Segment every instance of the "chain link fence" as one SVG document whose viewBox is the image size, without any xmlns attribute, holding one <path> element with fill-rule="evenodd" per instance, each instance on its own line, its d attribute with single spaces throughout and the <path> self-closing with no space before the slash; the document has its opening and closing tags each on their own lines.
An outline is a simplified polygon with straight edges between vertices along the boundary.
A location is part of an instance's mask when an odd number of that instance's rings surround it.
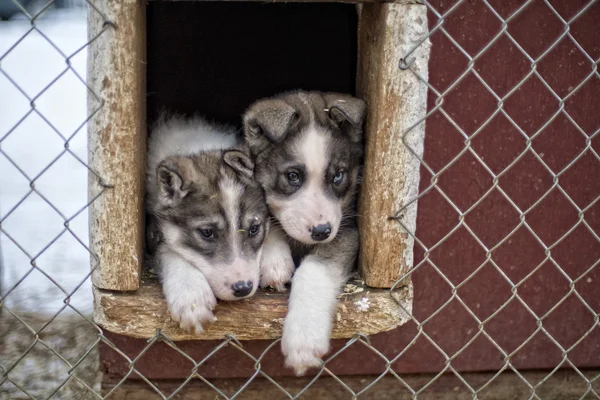
<svg viewBox="0 0 600 400">
<path fill-rule="evenodd" d="M 399 62 L 399 71 L 412 71 L 428 88 L 428 113 L 413 125 L 426 124 L 424 156 L 410 148 L 411 128 L 404 133 L 405 143 L 422 167 L 419 193 L 392 216 L 415 241 L 415 266 L 397 284 L 410 276 L 416 289 L 410 322 L 388 335 L 367 337 L 358 332 L 353 338 L 338 342 L 314 377 L 291 382 L 269 373 L 262 365 L 278 351 L 279 339 L 269 343 L 256 353 L 232 336 L 226 336 L 200 357 L 189 355 L 187 344 L 175 343 L 159 331 L 132 355 L 95 325 L 91 317 L 91 274 L 96 265 L 88 247 L 87 208 L 96 198 L 87 199 L 87 178 L 104 180 L 87 166 L 86 124 L 95 114 L 86 112 L 86 96 L 102 106 L 102 93 L 92 93 L 85 81 L 85 50 L 98 36 L 87 39 L 84 13 L 55 22 L 52 1 L 33 14 L 21 6 L 25 18 L 0 24 L 0 243 L 1 247 L 0 398 L 111 398 L 133 378 L 161 398 L 176 398 L 200 380 L 216 398 L 241 398 L 256 392 L 257 382 L 283 398 L 320 398 L 329 392 L 315 392 L 318 382 L 328 380 L 342 398 L 369 398 L 383 384 L 391 398 L 426 398 L 439 383 L 450 377 L 450 391 L 468 398 L 519 398 L 511 388 L 497 389 L 503 373 L 512 373 L 522 398 L 557 398 L 551 383 L 564 368 L 572 371 L 572 398 L 597 398 L 600 356 L 598 271 L 600 259 L 600 145 L 597 106 L 600 102 L 600 38 L 597 27 L 600 16 L 600 1 L 422 1 L 428 11 L 432 52 L 428 80 L 411 67 L 413 48 Z M 143 361 L 159 344 L 184 361 L 187 376 L 166 385 L 144 373 Z M 203 369 L 226 349 L 253 372 L 232 384 L 204 376 Z M 119 356 L 126 371 L 102 391 L 97 350 L 102 346 Z M 356 381 L 336 373 L 339 363 L 370 364 L 378 373 Z M 416 232 L 403 225 L 401 214 L 416 201 L 420 205 Z M 106 17 L 103 32 L 117 28 Z M 90 1 L 87 12 L 100 13 Z M 527 370 L 544 370 L 532 375 Z"/>
</svg>

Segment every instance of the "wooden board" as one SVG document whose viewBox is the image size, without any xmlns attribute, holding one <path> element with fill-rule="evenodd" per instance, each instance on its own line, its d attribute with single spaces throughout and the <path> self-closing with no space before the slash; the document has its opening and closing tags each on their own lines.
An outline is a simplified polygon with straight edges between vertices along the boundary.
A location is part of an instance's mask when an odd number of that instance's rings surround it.
<svg viewBox="0 0 600 400">
<path fill-rule="evenodd" d="M 423 4 L 423 0 L 353 0 L 285 0 L 149 0 L 149 2 L 204 2 L 213 1 L 236 2 L 247 2 L 266 3 L 264 4 L 273 3 L 346 3 L 350 4 L 373 3 L 385 3 L 410 4 Z"/>
<path fill-rule="evenodd" d="M 427 87 L 411 71 L 399 69 L 400 60 L 413 48 L 428 36 L 426 7 L 422 5 L 392 3 L 394 4 L 364 4 L 360 15 L 359 26 L 358 94 L 367 102 L 369 111 L 366 127 L 366 145 L 364 177 L 359 206 L 361 243 L 360 262 L 366 284 L 375 287 L 391 287 L 412 267 L 414 238 L 407 232 L 416 233 L 417 202 L 410 202 L 418 195 L 419 181 L 419 159 L 408 149 L 403 140 L 421 157 L 423 151 L 424 122 L 415 127 L 405 139 L 402 135 L 415 123 L 425 116 L 426 110 Z M 408 59 L 416 58 L 412 66 L 426 79 L 430 43 L 425 40 Z M 407 205 L 399 219 L 408 229 L 403 228 L 393 217 Z"/>
<path fill-rule="evenodd" d="M 292 2 L 299 3 L 324 3 L 328 2 L 343 3 L 356 3 L 373 2 L 377 2 L 377 0 L 295 0 L 291 1 L 287 0 L 268 0 L 270 1 L 262 0 L 217 0 L 216 1 L 233 2 L 248 2 L 246 1 L 257 3 L 288 3 Z M 215 0 L 148 0 L 151 2 L 190 2 L 188 1 L 202 2 L 215 1 Z"/>
<path fill-rule="evenodd" d="M 158 329 L 172 340 L 207 340 L 220 339 L 230 333 L 240 340 L 251 340 L 274 339 L 281 337 L 282 322 L 287 312 L 288 294 L 271 291 L 260 291 L 250 299 L 232 302 L 219 302 L 214 312 L 218 320 L 207 325 L 204 332 L 198 336 L 182 330 L 169 316 L 166 303 L 160 285 L 155 281 L 147 281 L 135 292 L 111 292 L 94 288 L 95 302 L 94 321 L 108 331 L 137 338 L 152 338 Z M 390 290 L 372 289 L 349 284 L 345 286 L 349 292 L 341 294 L 336 314 L 332 338 L 350 338 L 358 332 L 369 335 L 393 329 L 405 323 L 410 318 L 392 297 Z M 393 295 L 406 311 L 412 312 L 412 286 L 406 286 L 394 291 Z"/>
<path fill-rule="evenodd" d="M 89 208 L 90 240 L 90 250 L 95 256 L 91 258 L 92 268 L 98 265 L 92 276 L 93 284 L 100 288 L 114 290 L 134 290 L 138 288 L 140 267 L 143 259 L 142 249 L 143 227 L 143 203 L 146 147 L 145 104 L 146 91 L 145 86 L 145 1 L 133 1 L 107 0 L 94 3 L 102 15 L 92 7 L 88 6 L 88 36 L 91 41 L 88 51 L 88 86 L 101 98 L 102 106 L 98 111 L 100 103 L 93 93 L 88 94 L 88 112 L 91 116 L 88 126 L 88 148 L 89 166 L 94 172 L 89 174 L 89 198 L 92 202 Z"/>
</svg>

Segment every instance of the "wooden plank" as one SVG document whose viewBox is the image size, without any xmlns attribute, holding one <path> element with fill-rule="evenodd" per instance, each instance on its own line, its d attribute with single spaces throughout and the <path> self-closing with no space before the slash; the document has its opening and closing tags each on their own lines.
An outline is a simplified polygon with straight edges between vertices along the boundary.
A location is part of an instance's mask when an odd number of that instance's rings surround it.
<svg viewBox="0 0 600 400">
<path fill-rule="evenodd" d="M 151 3 L 166 2 L 199 2 L 199 3 L 211 1 L 236 2 L 251 2 L 268 4 L 271 3 L 344 3 L 351 4 L 374 3 L 385 3 L 408 4 L 423 4 L 423 0 L 290 0 L 221 0 L 147 0 Z"/>
<path fill-rule="evenodd" d="M 470 373 L 460 374 L 475 390 L 482 388 L 487 382 L 491 381 L 489 385 L 478 392 L 478 398 L 491 400 L 510 399 L 526 399 L 532 397 L 532 391 L 522 378 L 511 372 L 505 372 L 496 377 L 494 372 Z M 402 379 L 416 391 L 428 385 L 424 391 L 419 393 L 418 399 L 427 400 L 472 400 L 473 392 L 453 374 L 448 373 L 437 377 L 433 374 L 401 375 Z M 388 374 L 376 381 L 377 375 L 340 376 L 343 382 L 356 393 L 375 381 L 372 386 L 358 397 L 362 400 L 405 400 L 414 399 L 414 395 L 394 376 Z M 573 369 L 564 369 L 556 372 L 542 385 L 535 390 L 537 397 L 546 400 L 571 400 L 594 397 L 586 394 L 589 390 L 585 381 Z M 311 384 L 312 377 L 302 378 L 278 378 L 277 383 L 294 396 L 310 384 L 309 388 L 298 399 L 352 399 L 351 394 L 334 378 L 324 374 Z M 102 382 L 102 395 L 105 396 L 112 391 L 109 399 L 146 400 L 162 398 L 144 382 L 125 381 L 124 383 L 110 382 Z M 253 380 L 236 398 L 248 400 L 282 400 L 290 398 L 266 378 L 258 378 Z M 215 390 L 199 380 L 192 380 L 177 394 L 177 398 L 183 400 L 213 400 L 220 397 Z M 215 379 L 210 382 L 226 395 L 231 397 L 246 383 L 246 379 Z M 521 376 L 533 386 L 549 375 L 550 371 L 520 371 Z M 182 381 L 154 381 L 165 395 L 173 393 L 181 385 Z M 594 377 L 600 374 L 599 369 L 585 371 L 586 376 Z M 593 384 L 594 390 L 598 390 L 597 385 Z"/>
<path fill-rule="evenodd" d="M 103 105 L 88 123 L 89 166 L 98 176 L 90 172 L 89 187 L 89 199 L 94 199 L 100 192 L 105 191 L 89 206 L 90 248 L 97 259 L 92 258 L 92 267 L 99 263 L 92 276 L 93 284 L 100 288 L 114 290 L 136 290 L 139 286 L 139 273 L 142 260 L 144 172 L 146 147 L 145 102 L 145 1 L 130 1 L 108 0 L 93 3 L 107 19 L 90 6 L 88 14 L 88 38 L 93 39 L 102 29 L 107 29 L 90 44 L 88 52 L 88 86 L 102 98 Z M 88 110 L 91 115 L 100 106 L 95 96 L 91 93 L 88 97 Z"/>
<path fill-rule="evenodd" d="M 399 69 L 400 59 L 424 39 L 428 34 L 426 9 L 425 5 L 393 4 L 364 4 L 360 15 L 359 28 L 359 54 L 357 78 L 358 93 L 368 104 L 369 112 L 366 128 L 366 150 L 363 185 L 359 204 L 361 243 L 360 262 L 366 284 L 375 287 L 391 287 L 413 265 L 413 250 L 414 240 L 396 220 L 389 219 L 418 194 L 419 180 L 419 161 L 403 143 L 404 132 L 426 114 L 427 87 L 411 71 Z M 430 45 L 428 39 L 410 56 L 415 58 L 412 67 L 426 80 L 428 76 L 427 66 Z M 410 131 L 406 138 L 407 143 L 420 157 L 423 151 L 424 122 Z M 417 203 L 413 201 L 399 219 L 414 234 L 416 227 Z"/>
<path fill-rule="evenodd" d="M 95 305 L 94 320 L 102 327 L 111 332 L 137 338 L 152 338 L 158 328 L 172 340 L 208 340 L 221 339 L 227 334 L 231 334 L 240 340 L 251 340 L 274 339 L 281 337 L 282 322 L 287 312 L 288 294 L 269 291 L 260 291 L 250 299 L 231 302 L 219 302 L 214 311 L 217 320 L 205 327 L 205 331 L 199 336 L 183 331 L 169 316 L 166 303 L 160 285 L 155 281 L 146 281 L 137 292 L 110 292 L 95 288 Z M 389 290 L 371 289 L 350 283 L 346 285 L 346 292 L 340 295 L 332 338 L 349 338 L 359 332 L 369 335 L 393 329 L 405 323 L 410 318 L 394 300 Z M 410 313 L 412 301 L 412 286 L 407 286 L 394 291 L 393 297 Z"/>
<path fill-rule="evenodd" d="M 245 2 L 262 3 L 266 4 L 271 3 L 344 3 L 351 4 L 362 3 L 379 2 L 379 0 L 291 0 L 293 1 L 285 0 L 217 0 L 216 1 L 231 2 Z M 215 0 L 148 0 L 151 2 L 196 2 L 201 3 Z"/>
</svg>

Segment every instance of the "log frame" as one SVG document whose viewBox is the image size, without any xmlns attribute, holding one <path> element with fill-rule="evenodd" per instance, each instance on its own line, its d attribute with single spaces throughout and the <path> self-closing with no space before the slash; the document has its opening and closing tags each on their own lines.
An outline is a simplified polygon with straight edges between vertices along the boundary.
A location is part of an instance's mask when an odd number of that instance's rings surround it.
<svg viewBox="0 0 600 400">
<path fill-rule="evenodd" d="M 112 290 L 136 290 L 139 286 L 140 270 L 143 258 L 144 216 L 143 210 L 146 142 L 146 118 L 145 55 L 146 51 L 145 0 L 107 0 L 88 7 L 88 36 L 91 41 L 88 51 L 88 84 L 92 92 L 88 97 L 88 111 L 92 117 L 88 124 L 88 147 L 89 166 L 94 173 L 89 174 L 89 197 L 92 201 L 89 207 L 90 245 L 93 272 L 92 281 L 96 287 Z M 99 110 L 96 95 L 100 96 L 102 104 Z"/>
<path fill-rule="evenodd" d="M 430 44 L 428 40 L 427 11 L 425 5 L 391 3 L 381 4 L 363 4 L 359 24 L 357 84 L 359 96 L 367 102 L 369 110 L 366 127 L 366 139 L 364 177 L 359 206 L 361 246 L 359 256 L 363 278 L 368 286 L 382 288 L 389 288 L 395 285 L 412 266 L 414 239 L 394 217 L 398 211 L 410 203 L 400 216 L 402 224 L 414 235 L 416 228 L 417 203 L 412 201 L 418 194 L 420 160 L 407 148 L 406 143 L 421 158 L 423 150 L 425 122 L 412 126 L 425 116 L 427 108 L 427 86 L 412 71 L 399 68 L 401 59 L 415 47 L 411 69 L 415 70 L 426 80 L 428 76 L 428 64 Z"/>
</svg>

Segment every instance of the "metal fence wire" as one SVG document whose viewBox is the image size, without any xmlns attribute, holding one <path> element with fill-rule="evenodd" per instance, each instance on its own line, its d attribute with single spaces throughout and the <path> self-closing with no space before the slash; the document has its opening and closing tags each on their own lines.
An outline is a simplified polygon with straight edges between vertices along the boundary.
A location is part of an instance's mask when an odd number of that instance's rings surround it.
<svg viewBox="0 0 600 400">
<path fill-rule="evenodd" d="M 415 241 L 414 265 L 397 283 L 410 276 L 416 293 L 409 323 L 381 339 L 357 334 L 336 346 L 316 375 L 292 387 L 261 367 L 280 343 L 275 339 L 260 355 L 252 354 L 234 336 L 226 336 L 201 360 L 186 353 L 185 348 L 159 332 L 134 356 L 127 354 L 93 322 L 90 311 L 74 304 L 78 294 L 91 292 L 90 276 L 97 263 L 88 269 L 89 259 L 61 260 L 64 265 L 81 264 L 86 272 L 67 283 L 48 269 L 46 255 L 57 247 L 79 247 L 89 254 L 86 232 L 72 227 L 96 198 L 85 199 L 78 207 L 64 207 L 60 197 L 49 196 L 39 183 L 67 158 L 92 179 L 104 180 L 88 167 L 86 155 L 72 149 L 75 140 L 86 140 L 85 125 L 96 113 L 92 112 L 67 130 L 55 123 L 48 109 L 38 104 L 66 76 L 85 86 L 85 77 L 71 64 L 97 36 L 66 53 L 45 28 L 43 16 L 54 6 L 52 1 L 34 13 L 21 6 L 30 24 L 9 47 L 0 48 L 0 79 L 11 89 L 9 102 L 27 101 L 27 112 L 10 116 L 11 126 L 0 133 L 1 174 L 25 182 L 27 187 L 15 201 L 1 204 L 0 233 L 4 259 L 9 247 L 19 254 L 16 277 L 7 280 L 8 262 L 4 261 L 0 323 L 0 398 L 110 398 L 132 377 L 162 398 L 176 398 L 193 382 L 201 381 L 214 390 L 215 398 L 242 398 L 258 380 L 269 382 L 284 398 L 313 397 L 310 393 L 320 380 L 328 379 L 349 398 L 368 398 L 383 383 L 393 398 L 428 398 L 443 379 L 450 379 L 449 391 L 464 394 L 464 398 L 557 398 L 550 384 L 565 369 L 572 372 L 568 381 L 572 398 L 598 398 L 600 351 L 598 265 L 600 261 L 600 119 L 599 115 L 600 1 L 552 1 L 434 0 L 415 3 L 428 8 L 429 32 L 426 40 L 433 43 L 428 77 L 422 76 L 411 63 L 414 47 L 399 62 L 399 72 L 409 70 L 428 87 L 428 113 L 404 133 L 404 143 L 421 164 L 420 194 L 403 205 L 394 218 Z M 8 66 L 11 58 L 34 35 L 65 63 L 52 80 L 30 91 Z M 165 390 L 157 380 L 146 377 L 139 363 L 157 343 L 163 343 L 189 362 L 189 376 Z M 31 155 L 22 157 L 13 144 L 33 117 L 43 122 L 63 147 L 34 172 L 30 167 Z M 238 359 L 252 364 L 254 373 L 234 388 L 205 377 L 198 371 L 225 348 L 236 349 Z M 62 303 L 50 313 L 37 312 L 44 301 L 39 296 L 31 308 L 10 299 L 31 281 L 43 279 L 54 288 L 48 291 Z M 98 348 L 105 345 L 125 360 L 128 371 L 107 390 L 100 390 Z M 335 373 L 335 363 L 354 350 L 363 363 L 377 364 L 378 373 L 356 382 Z M 56 215 L 43 220 L 18 212 L 34 199 Z M 36 250 L 26 243 L 35 231 L 53 222 L 52 237 Z M 426 123 L 424 156 L 409 146 L 412 128 Z M 402 211 L 418 201 L 417 231 L 402 223 Z M 505 397 L 494 392 L 506 372 L 514 377 L 510 385 L 521 389 Z M 91 100 L 102 108 L 102 95 L 86 87 Z M 15 226 L 29 225 L 29 233 L 15 232 Z M 117 27 L 106 18 L 103 32 Z M 88 1 L 88 13 L 101 12 Z M 23 140 L 36 140 L 37 130 Z"/>
</svg>

